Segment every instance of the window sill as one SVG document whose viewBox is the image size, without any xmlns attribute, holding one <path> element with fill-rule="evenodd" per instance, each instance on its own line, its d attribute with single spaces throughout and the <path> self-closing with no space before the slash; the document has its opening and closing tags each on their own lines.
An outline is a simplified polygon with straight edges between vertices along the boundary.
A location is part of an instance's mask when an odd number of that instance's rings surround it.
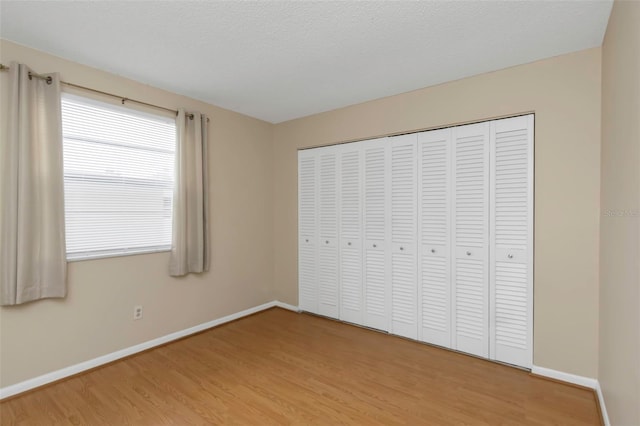
<svg viewBox="0 0 640 426">
<path fill-rule="evenodd" d="M 93 260 L 129 256 L 158 253 L 168 252 L 172 251 L 170 247 L 164 248 L 156 248 L 135 250 L 118 252 L 100 253 L 87 253 L 75 254 L 71 256 L 67 255 L 67 263 L 71 263 L 75 262 Z"/>
</svg>

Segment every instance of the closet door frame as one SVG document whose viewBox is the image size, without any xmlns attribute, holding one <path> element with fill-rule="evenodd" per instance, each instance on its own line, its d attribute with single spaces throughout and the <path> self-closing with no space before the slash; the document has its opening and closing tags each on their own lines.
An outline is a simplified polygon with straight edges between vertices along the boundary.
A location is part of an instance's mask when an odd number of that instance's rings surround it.
<svg viewBox="0 0 640 426">
<path fill-rule="evenodd" d="M 534 114 L 529 114 L 422 132 L 375 139 L 298 151 L 298 255 L 299 305 L 302 310 L 386 331 L 391 333 L 487 358 L 528 368 L 533 364 L 534 246 L 534 213 L 535 157 Z M 496 139 L 501 127 L 509 129 L 509 120 L 520 123 L 515 126 L 527 130 L 527 237 L 525 250 L 503 248 L 512 237 L 504 237 L 499 250 L 496 245 L 496 229 L 505 229 L 513 235 L 522 235 L 508 223 L 501 228 L 496 228 L 496 195 L 500 189 L 496 185 L 497 166 Z M 449 143 L 447 152 L 448 206 L 448 246 L 438 247 L 423 243 L 423 223 L 421 150 L 420 137 L 434 132 L 449 132 Z M 496 276 L 513 276 L 519 281 L 523 275 L 517 268 L 506 266 L 496 272 L 496 261 L 505 262 L 505 256 L 522 265 L 526 264 L 526 330 L 527 352 L 512 354 L 502 341 L 500 348 L 496 346 L 497 293 L 505 294 L 505 290 L 496 290 Z M 428 337 L 424 327 L 423 258 L 432 249 L 448 251 L 449 311 L 449 339 Z M 484 196 L 481 221 L 485 224 L 481 234 L 474 222 L 474 209 L 463 210 L 470 202 L 459 197 L 464 188 L 457 187 L 456 179 L 462 181 L 470 175 L 457 177 L 458 139 L 481 133 L 487 138 L 482 153 Z M 329 244 L 335 249 L 335 264 L 329 266 L 324 259 L 324 268 L 336 276 L 331 291 L 335 291 L 335 305 L 328 309 L 322 306 L 322 270 L 322 244 L 329 238 L 321 232 L 322 155 L 335 154 L 335 209 L 336 231 Z M 394 183 L 393 176 L 394 146 L 414 144 L 413 181 L 415 195 L 413 209 L 415 230 L 413 239 L 404 228 L 401 239 L 394 237 Z M 360 241 L 348 241 L 342 234 L 341 154 L 345 150 L 359 150 Z M 373 239 L 367 232 L 367 175 L 366 151 L 375 147 L 382 148 L 384 156 L 384 231 L 372 233 Z M 342 303 L 342 256 L 350 242 L 359 249 L 361 293 L 359 313 L 347 315 Z M 302 191 L 302 159 L 314 160 L 314 231 L 300 229 L 303 218 L 303 196 L 309 199 Z M 480 263 L 484 266 L 482 273 L 482 311 L 465 311 L 475 297 L 480 271 L 476 268 Z M 300 264 L 304 248 L 316 254 L 314 267 L 303 270 Z M 302 282 L 311 283 L 316 299 L 303 300 Z M 376 288 L 368 286 L 368 263 L 375 275 Z M 483 330 L 480 337 L 474 330 L 472 318 L 477 318 Z M 465 283 L 458 298 L 468 304 L 459 306 L 456 294 L 460 282 Z M 410 309 L 408 301 L 415 294 L 415 310 Z M 500 334 L 509 336 L 508 327 L 515 327 L 506 321 L 507 331 Z M 415 291 L 409 284 L 412 278 L 415 282 Z M 308 202 L 305 220 L 309 223 Z M 459 244 L 460 235 L 468 244 Z M 409 203 L 405 197 L 398 205 Z M 403 215 L 396 210 L 396 220 Z M 507 287 L 506 293 L 509 297 L 513 293 Z M 399 310 L 394 320 L 394 306 Z M 457 229 L 458 224 L 469 229 Z M 394 288 L 396 278 L 400 286 Z M 460 217 L 457 205 L 464 216 Z M 398 186 L 399 195 L 404 190 Z M 369 309 L 375 304 L 375 312 Z M 457 267 L 465 262 L 469 265 Z"/>
</svg>

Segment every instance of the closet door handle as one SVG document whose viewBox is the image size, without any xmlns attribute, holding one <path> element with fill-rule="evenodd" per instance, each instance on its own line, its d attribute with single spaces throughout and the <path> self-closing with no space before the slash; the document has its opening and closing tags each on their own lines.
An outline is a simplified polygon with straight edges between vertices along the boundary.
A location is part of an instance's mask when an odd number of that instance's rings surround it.
<svg viewBox="0 0 640 426">
<path fill-rule="evenodd" d="M 328 244 L 329 244 L 329 240 L 326 240 L 325 243 Z"/>
<path fill-rule="evenodd" d="M 508 254 L 508 256 L 506 256 L 510 259 L 513 259 L 513 254 Z"/>
<path fill-rule="evenodd" d="M 404 247 L 400 247 L 400 250 L 403 251 L 404 249 Z"/>
<path fill-rule="evenodd" d="M 435 249 L 431 249 L 431 253 L 435 253 L 437 251 Z"/>
<path fill-rule="evenodd" d="M 377 248 L 377 244 L 373 244 L 373 248 Z"/>
<path fill-rule="evenodd" d="M 353 244 L 350 242 L 347 243 L 349 247 L 350 246 Z"/>
<path fill-rule="evenodd" d="M 308 239 L 304 239 L 306 240 L 304 241 L 308 243 L 310 241 Z"/>
<path fill-rule="evenodd" d="M 471 254 L 470 250 L 469 252 L 468 250 L 466 253 L 467 256 L 470 256 Z"/>
</svg>

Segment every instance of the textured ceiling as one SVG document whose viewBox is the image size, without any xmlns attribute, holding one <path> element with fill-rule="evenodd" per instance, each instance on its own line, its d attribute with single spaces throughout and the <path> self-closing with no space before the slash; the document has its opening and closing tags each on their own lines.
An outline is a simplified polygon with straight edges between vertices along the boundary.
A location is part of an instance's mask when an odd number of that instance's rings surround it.
<svg viewBox="0 0 640 426">
<path fill-rule="evenodd" d="M 532 61 L 601 45 L 612 5 L 611 1 L 399 1 L 346 1 L 336 2 L 262 1 L 258 2 L 112 1 L 35 2 L 1 0 L 0 5 L 0 37 L 59 56 L 274 123 Z"/>
</svg>

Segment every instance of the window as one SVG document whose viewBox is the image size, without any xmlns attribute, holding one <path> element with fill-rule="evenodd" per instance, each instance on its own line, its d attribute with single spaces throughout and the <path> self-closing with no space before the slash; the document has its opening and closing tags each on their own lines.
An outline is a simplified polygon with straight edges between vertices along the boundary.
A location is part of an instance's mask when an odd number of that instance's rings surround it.
<svg viewBox="0 0 640 426">
<path fill-rule="evenodd" d="M 68 260 L 104 257 L 169 250 L 171 246 L 172 230 L 172 208 L 176 133 L 174 119 L 145 113 L 123 107 L 65 94 L 62 101 L 66 238 Z"/>
</svg>

